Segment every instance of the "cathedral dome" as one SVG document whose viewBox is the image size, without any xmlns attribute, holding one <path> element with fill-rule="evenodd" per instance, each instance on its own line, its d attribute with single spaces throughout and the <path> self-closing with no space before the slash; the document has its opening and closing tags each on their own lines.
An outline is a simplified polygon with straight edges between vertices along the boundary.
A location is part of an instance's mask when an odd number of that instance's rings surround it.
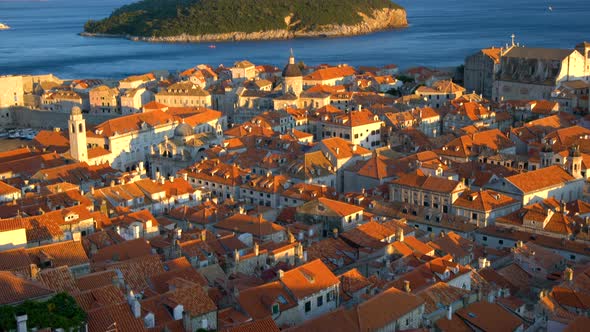
<svg viewBox="0 0 590 332">
<path fill-rule="evenodd" d="M 194 132 L 193 128 L 189 125 L 185 123 L 182 123 L 176 127 L 174 132 L 174 136 L 181 137 L 193 136 Z"/>
</svg>

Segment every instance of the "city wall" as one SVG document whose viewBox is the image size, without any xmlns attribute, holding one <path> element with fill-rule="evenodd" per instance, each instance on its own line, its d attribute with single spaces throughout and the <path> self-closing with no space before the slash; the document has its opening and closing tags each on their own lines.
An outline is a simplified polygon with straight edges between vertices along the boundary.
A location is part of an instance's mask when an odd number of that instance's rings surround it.
<svg viewBox="0 0 590 332">
<path fill-rule="evenodd" d="M 69 117 L 69 113 L 63 113 L 33 110 L 21 107 L 14 107 L 0 110 L 0 127 L 27 127 L 41 129 L 50 129 L 58 127 L 64 129 L 66 128 Z M 104 115 L 84 114 L 84 118 L 86 121 L 88 127 L 96 125 L 108 120 L 116 117 L 116 115 L 112 115 L 108 116 Z"/>
</svg>

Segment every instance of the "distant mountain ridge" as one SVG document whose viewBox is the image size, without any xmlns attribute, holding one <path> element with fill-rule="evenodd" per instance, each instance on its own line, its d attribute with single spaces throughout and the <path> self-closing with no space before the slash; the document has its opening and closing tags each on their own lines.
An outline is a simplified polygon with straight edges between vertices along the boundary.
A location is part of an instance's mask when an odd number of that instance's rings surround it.
<svg viewBox="0 0 590 332">
<path fill-rule="evenodd" d="M 109 17 L 98 21 L 90 20 L 84 25 L 85 35 L 114 36 L 122 36 L 137 40 L 175 42 L 192 42 L 226 40 L 283 39 L 303 37 L 340 36 L 364 34 L 376 31 L 407 26 L 406 12 L 403 8 L 389 0 L 144 0 L 117 9 Z"/>
</svg>

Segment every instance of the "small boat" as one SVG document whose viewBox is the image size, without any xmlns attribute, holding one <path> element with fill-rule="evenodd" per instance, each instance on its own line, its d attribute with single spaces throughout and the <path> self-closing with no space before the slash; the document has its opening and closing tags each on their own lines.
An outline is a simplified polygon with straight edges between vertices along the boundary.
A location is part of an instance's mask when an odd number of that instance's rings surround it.
<svg viewBox="0 0 590 332">
<path fill-rule="evenodd" d="M 553 11 L 553 7 L 551 6 L 549 6 L 548 9 L 549 11 Z"/>
<path fill-rule="evenodd" d="M 16 130 L 10 130 L 8 134 L 8 137 L 12 139 L 15 139 L 20 137 L 20 135 L 18 131 Z"/>
<path fill-rule="evenodd" d="M 210 49 L 215 49 L 216 47 L 216 45 L 212 44 L 208 46 Z"/>
<path fill-rule="evenodd" d="M 9 30 L 11 27 L 5 24 L 1 23 L 0 24 L 0 30 Z"/>
</svg>

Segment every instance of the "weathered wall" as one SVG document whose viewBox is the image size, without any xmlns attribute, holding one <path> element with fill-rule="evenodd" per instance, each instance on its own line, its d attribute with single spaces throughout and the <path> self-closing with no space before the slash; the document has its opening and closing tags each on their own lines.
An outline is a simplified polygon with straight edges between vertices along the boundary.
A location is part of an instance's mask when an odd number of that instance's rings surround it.
<svg viewBox="0 0 590 332">
<path fill-rule="evenodd" d="M 11 108 L 9 109 L 5 109 L 0 112 L 0 127 L 7 127 L 11 126 L 49 129 L 57 127 L 64 129 L 67 127 L 67 123 L 70 113 L 63 113 L 31 110 L 26 108 Z M 87 126 L 96 125 L 108 120 L 117 117 L 112 115 L 108 116 L 88 114 L 84 114 Z"/>
</svg>

